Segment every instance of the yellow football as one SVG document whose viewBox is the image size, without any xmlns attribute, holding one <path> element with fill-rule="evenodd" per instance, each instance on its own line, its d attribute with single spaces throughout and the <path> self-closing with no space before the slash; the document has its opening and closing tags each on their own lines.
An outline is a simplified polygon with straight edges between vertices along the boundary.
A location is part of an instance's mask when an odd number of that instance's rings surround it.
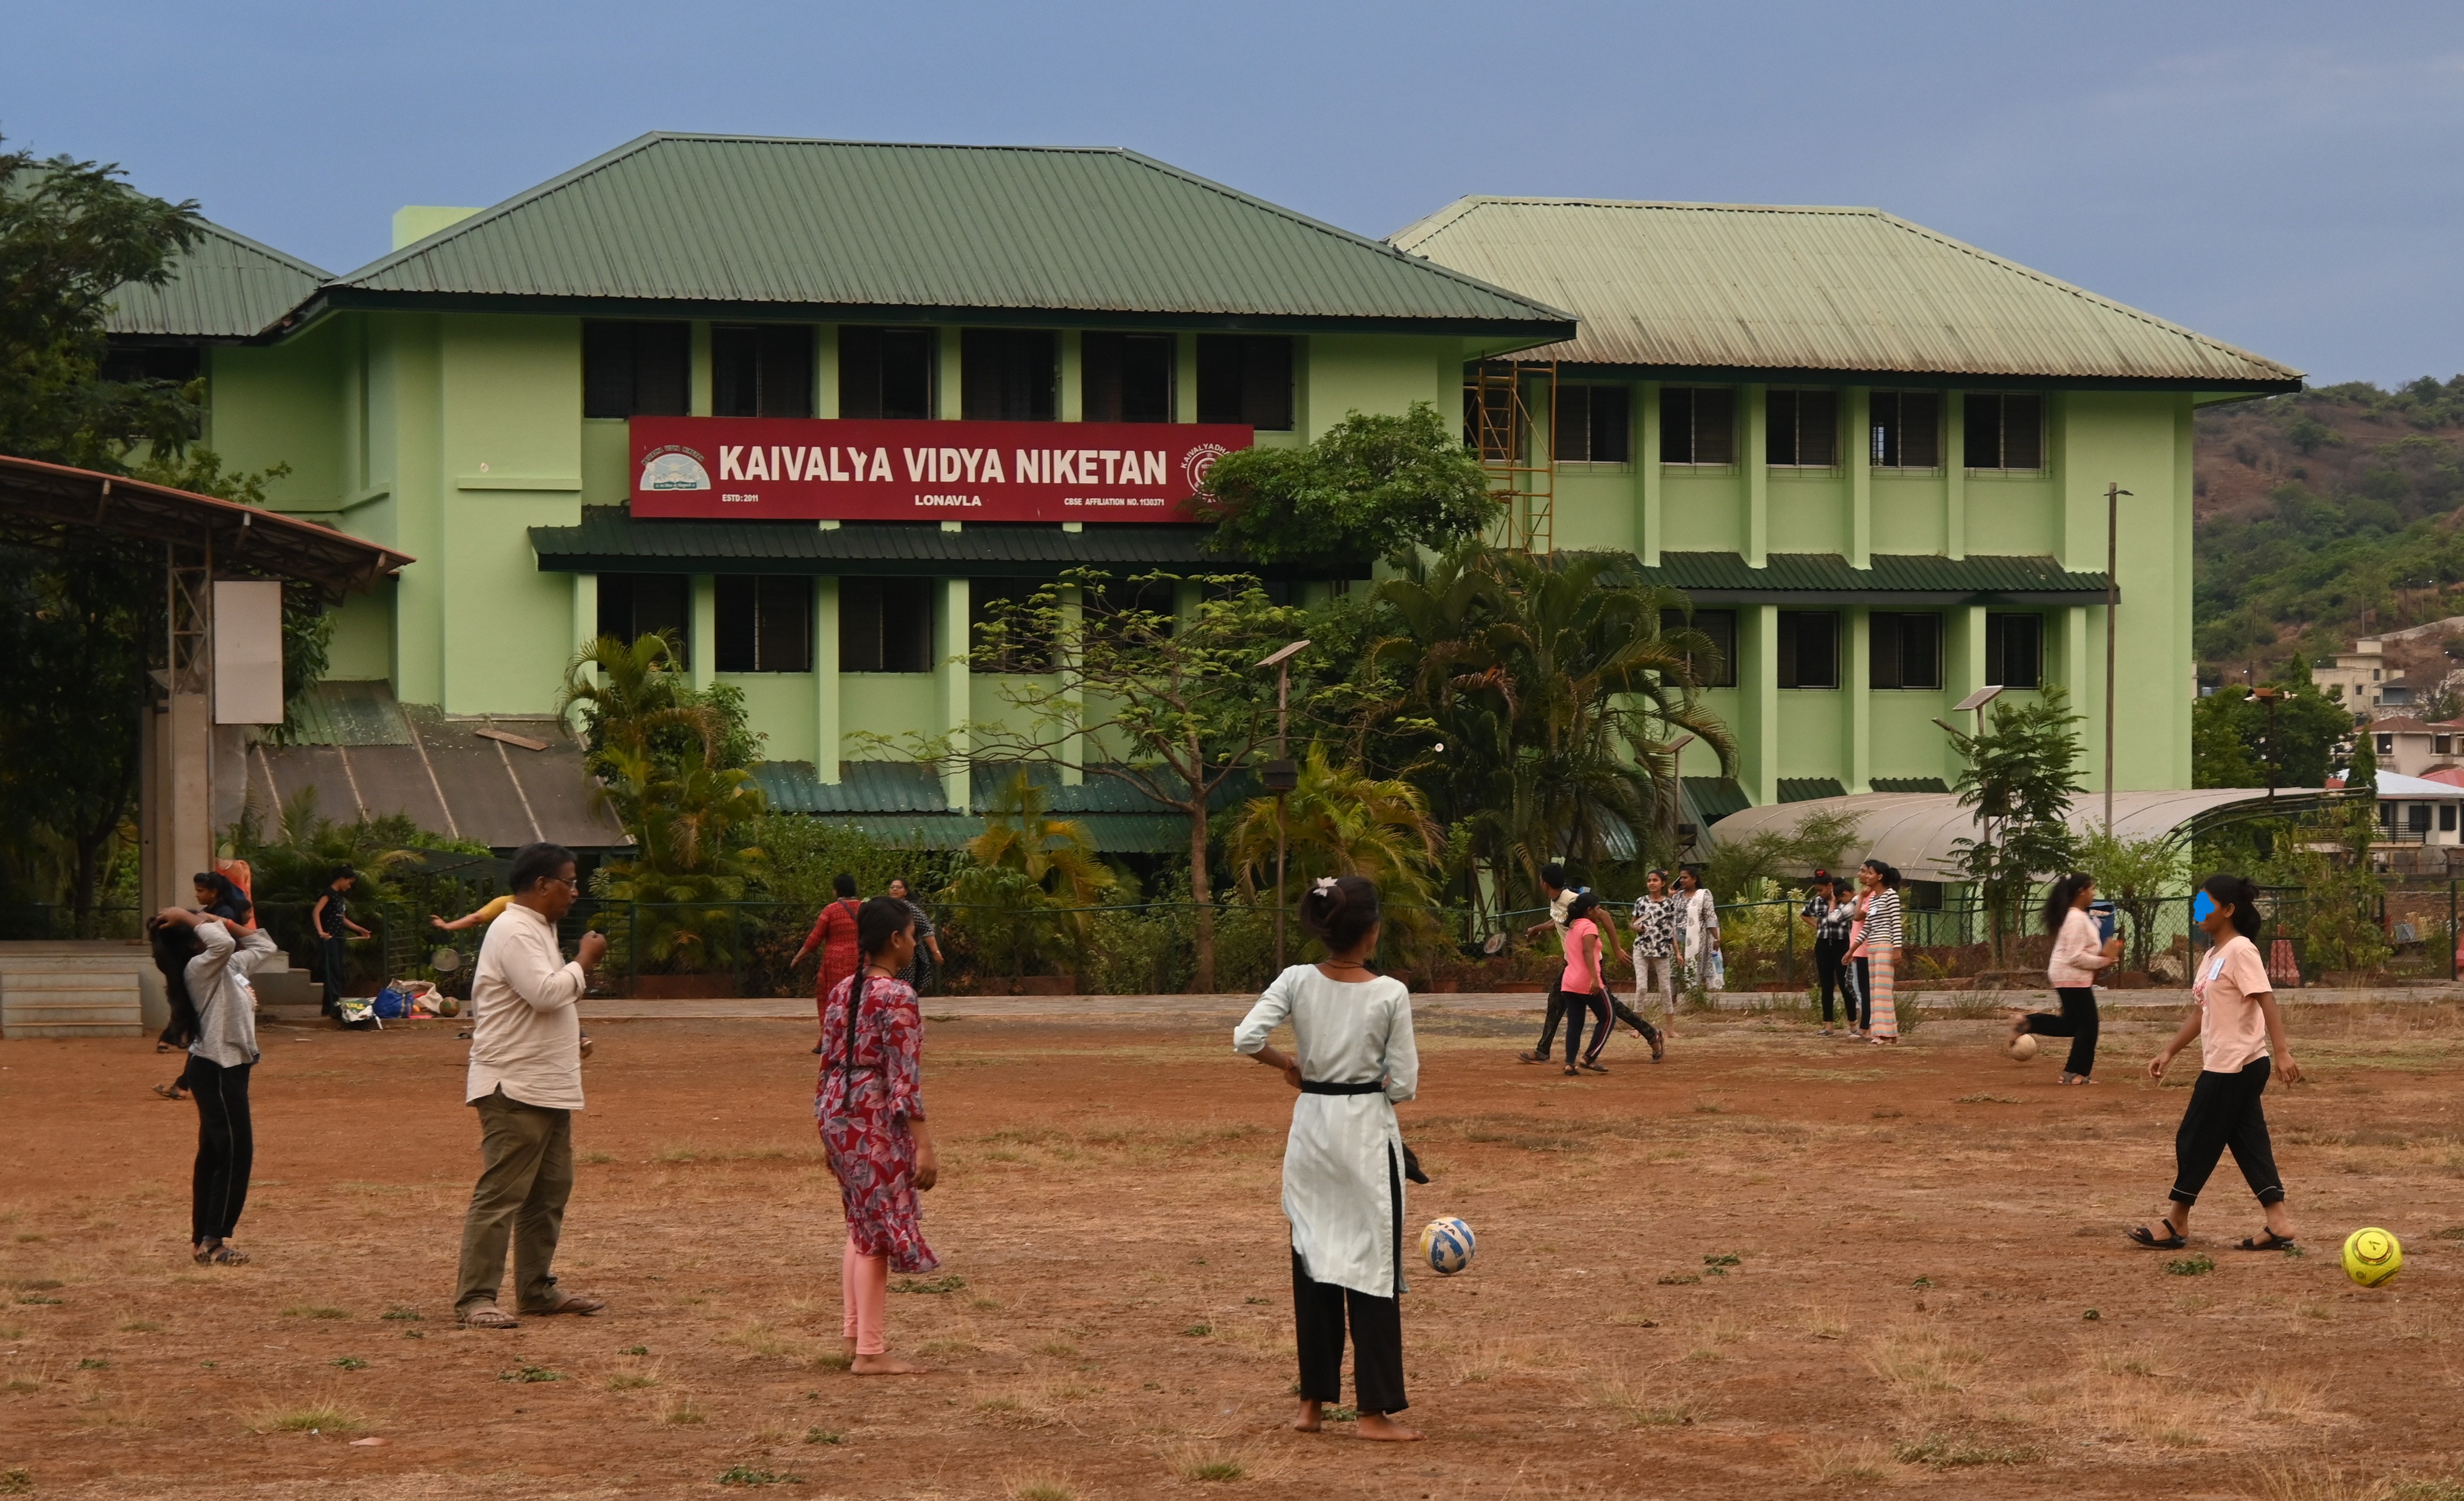
<svg viewBox="0 0 2464 1501">
<path fill-rule="evenodd" d="M 2403 1252 L 2397 1238 L 2387 1230 L 2375 1226 L 2355 1230 L 2343 1245 L 2343 1262 L 2344 1269 L 2353 1282 L 2364 1287 L 2378 1287 L 2391 1280 L 2403 1268 Z"/>
</svg>

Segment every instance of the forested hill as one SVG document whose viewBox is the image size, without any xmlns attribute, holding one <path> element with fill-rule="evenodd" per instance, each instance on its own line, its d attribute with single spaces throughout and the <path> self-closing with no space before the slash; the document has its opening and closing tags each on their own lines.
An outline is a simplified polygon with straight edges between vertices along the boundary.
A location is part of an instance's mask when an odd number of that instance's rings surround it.
<svg viewBox="0 0 2464 1501">
<path fill-rule="evenodd" d="M 2464 612 L 2464 374 L 2443 384 L 2427 376 L 2390 393 L 2363 382 L 2204 409 L 2197 419 L 2195 527 L 2197 545 L 2194 623 L 2203 678 L 2237 681 L 2252 665 L 2263 675 L 2297 651 L 2314 659 L 2362 635 Z"/>
</svg>

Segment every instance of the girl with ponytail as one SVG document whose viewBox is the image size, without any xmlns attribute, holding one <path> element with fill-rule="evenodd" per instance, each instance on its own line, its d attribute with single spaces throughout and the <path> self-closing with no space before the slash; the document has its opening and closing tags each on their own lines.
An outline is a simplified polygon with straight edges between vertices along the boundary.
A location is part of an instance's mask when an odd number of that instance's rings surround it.
<svg viewBox="0 0 2464 1501">
<path fill-rule="evenodd" d="M 1393 1419 L 1405 1405 L 1398 1294 L 1404 1290 L 1402 1251 L 1407 1158 L 1393 1107 L 1415 1096 L 1419 1071 L 1408 991 L 1401 982 L 1368 968 L 1380 936 L 1378 889 L 1364 877 L 1318 877 L 1298 904 L 1301 923 L 1327 951 L 1323 962 L 1290 966 L 1275 979 L 1234 1033 L 1235 1049 L 1276 1071 L 1298 1092 L 1283 1169 L 1283 1205 L 1289 1225 L 1301 1399 L 1293 1428 L 1318 1432 L 1325 1404 L 1339 1402 L 1347 1313 L 1353 1349 L 1358 1438 L 1406 1442 L 1420 1437 Z M 1290 1055 L 1270 1045 L 1267 1038 L 1288 1020 L 1297 1045 Z"/>
</svg>

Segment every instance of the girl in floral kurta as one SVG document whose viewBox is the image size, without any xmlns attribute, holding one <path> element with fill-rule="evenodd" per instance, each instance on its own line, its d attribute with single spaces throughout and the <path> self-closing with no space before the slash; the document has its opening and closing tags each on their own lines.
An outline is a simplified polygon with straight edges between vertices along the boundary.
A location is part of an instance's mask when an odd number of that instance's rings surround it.
<svg viewBox="0 0 2464 1501">
<path fill-rule="evenodd" d="M 903 1374 L 917 1369 L 889 1357 L 883 1325 L 889 1272 L 911 1274 L 935 1270 L 940 1263 L 921 1231 L 916 1194 L 936 1182 L 937 1161 L 920 1093 L 921 1017 L 914 990 L 897 975 L 913 960 L 913 916 L 902 902 L 879 896 L 865 903 L 856 917 L 866 965 L 828 993 L 823 1006 L 822 1060 L 815 1113 L 829 1165 L 840 1182 L 847 1233 L 842 1266 L 844 1330 L 856 1374 Z"/>
</svg>

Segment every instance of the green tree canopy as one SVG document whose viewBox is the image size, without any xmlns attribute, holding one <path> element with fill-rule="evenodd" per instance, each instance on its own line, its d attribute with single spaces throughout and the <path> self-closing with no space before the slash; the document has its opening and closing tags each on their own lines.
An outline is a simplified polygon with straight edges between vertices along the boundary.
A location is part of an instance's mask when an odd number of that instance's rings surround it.
<svg viewBox="0 0 2464 1501">
<path fill-rule="evenodd" d="M 1441 550 L 1485 530 L 1497 516 L 1481 464 L 1430 404 L 1421 402 L 1401 416 L 1351 413 L 1304 449 L 1254 448 L 1221 456 L 1209 472 L 1198 510 L 1218 523 L 1210 544 L 1216 551 L 1263 563 L 1371 560 L 1419 547 Z"/>
<path fill-rule="evenodd" d="M 1968 761 L 1954 788 L 1962 805 L 1974 811 L 1981 834 L 1953 842 L 1963 872 L 1978 885 L 1997 939 L 2020 926 L 2020 910 L 2037 880 L 2073 868 L 2077 840 L 2066 819 L 2072 803 L 2082 789 L 2078 767 L 2079 747 L 2065 690 L 2050 685 L 2035 702 L 2018 703 L 2006 696 L 1993 702 L 1990 728 L 1980 735 L 1954 733 L 1954 746 Z"/>
<path fill-rule="evenodd" d="M 2245 687 L 2233 684 L 2193 701 L 2193 784 L 2199 787 L 2241 787 L 2268 785 L 2269 709 Z M 2275 704 L 2276 784 L 2281 787 L 2318 787 L 2325 784 L 2339 743 L 2354 732 L 2350 713 L 2302 680 Z"/>
</svg>

